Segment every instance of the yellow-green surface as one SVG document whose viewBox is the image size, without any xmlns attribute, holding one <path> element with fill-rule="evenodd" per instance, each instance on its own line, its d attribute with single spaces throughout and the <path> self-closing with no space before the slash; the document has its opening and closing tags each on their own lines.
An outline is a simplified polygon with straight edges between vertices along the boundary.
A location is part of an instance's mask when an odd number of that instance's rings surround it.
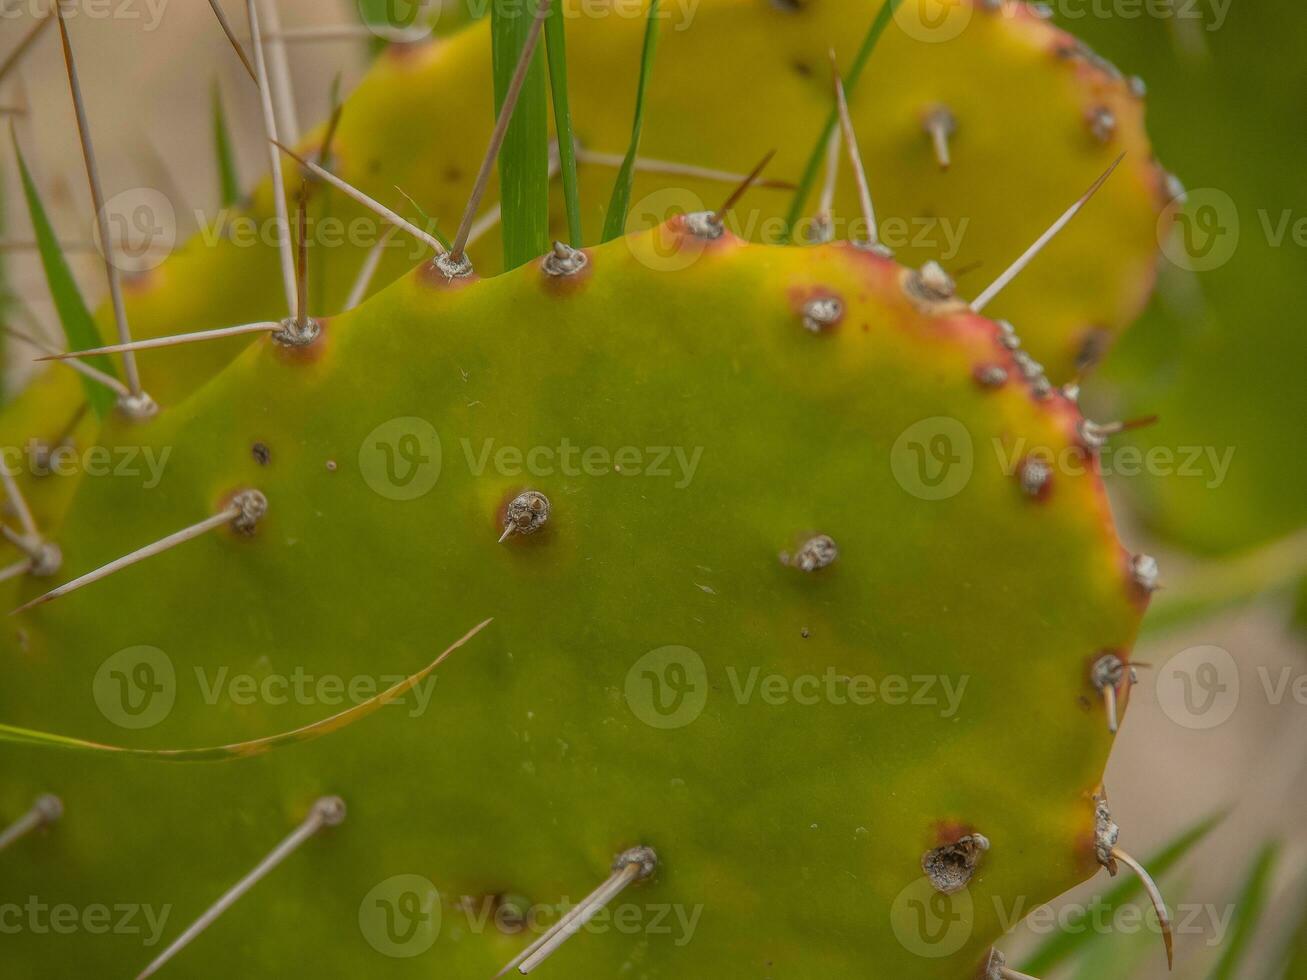
<svg viewBox="0 0 1307 980">
<path fill-rule="evenodd" d="M 1014 5 L 999 16 L 963 3 L 940 31 L 927 31 L 910 1 L 884 36 L 853 100 L 852 111 L 874 190 L 883 239 L 913 265 L 934 257 L 960 273 L 963 295 L 974 296 L 1021 252 L 1124 150 L 1128 160 L 1094 203 L 988 312 L 1017 322 L 1030 350 L 1058 381 L 1069 379 L 1086 336 L 1097 328 L 1114 334 L 1128 324 L 1148 296 L 1157 248 L 1155 223 L 1162 203 L 1139 103 L 1119 80 L 1072 55 L 1072 39 Z M 819 0 L 790 13 L 768 0 L 705 0 L 692 9 L 668 4 L 648 98 L 642 155 L 744 173 L 770 148 L 778 150 L 769 175 L 797 179 L 832 103 L 828 49 L 848 64 L 875 12 L 859 0 Z M 449 234 L 457 225 L 493 123 L 489 25 L 480 22 L 448 39 L 388 49 L 347 103 L 333 146 L 337 172 L 352 183 L 419 221 L 397 188 L 409 193 Z M 249 212 L 215 216 L 209 230 L 134 285 L 128 302 L 136 335 L 158 336 L 286 315 L 272 247 L 270 191 L 265 183 Z M 644 21 L 639 8 L 577 4 L 567 19 L 570 86 L 577 137 L 588 150 L 621 154 L 628 142 Z M 322 270 L 325 312 L 333 312 L 348 293 L 366 251 L 379 235 L 375 219 L 337 194 L 319 194 L 314 215 L 329 196 L 332 223 L 311 227 L 310 240 L 328 252 Z M 695 202 L 716 206 L 729 190 L 724 184 L 643 173 L 636 180 L 631 221 L 643 227 Z M 144 366 L 148 389 L 164 403 L 175 402 L 242 346 L 234 342 L 197 351 L 153 353 Z M 790 201 L 790 192 L 757 190 L 738 213 L 736 230 L 750 239 L 774 232 Z M 583 221 L 590 237 L 598 234 L 616 170 L 582 166 Z M 958 119 L 951 170 L 940 171 L 921 123 L 926 112 L 946 104 Z M 846 166 L 835 207 L 841 238 L 859 231 L 855 187 Z M 416 264 L 412 242 L 396 242 L 376 282 L 381 285 Z M 1102 105 L 1118 117 L 1116 136 L 1104 143 L 1093 137 L 1086 117 Z M 497 271 L 502 247 L 493 232 L 471 251 L 482 274 Z M 498 189 L 492 181 L 485 208 L 493 205 Z M 560 193 L 553 214 L 561 235 Z"/>
<path fill-rule="evenodd" d="M 425 712 L 393 706 L 341 733 L 245 762 L 184 767 L 5 746 L 0 752 L 0 817 L 18 815 L 40 791 L 63 796 L 65 820 L 1 854 L 0 902 L 168 905 L 167 942 L 279 840 L 323 793 L 341 793 L 351 809 L 344 825 L 315 838 L 182 954 L 176 976 L 489 976 L 526 943 L 462 912 L 459 896 L 518 895 L 535 904 L 574 900 L 602 880 L 615 853 L 638 842 L 658 848 L 659 874 L 618 901 L 635 927 L 577 935 L 538 975 L 585 978 L 718 976 L 955 978 L 969 976 L 1015 903 L 1036 906 L 1092 873 L 1090 800 L 1111 743 L 1086 672 L 1101 649 L 1129 650 L 1141 614 L 1097 477 L 1058 471 L 1044 500 L 1025 496 L 999 456 L 1073 444 L 1076 410 L 1059 397 L 1039 403 L 1021 381 L 984 389 L 971 376 L 978 365 L 1010 363 L 991 322 L 965 314 L 922 315 L 900 292 L 900 268 L 843 245 L 801 250 L 681 241 L 667 233 L 617 241 L 594 251 L 587 275 L 561 288 L 531 264 L 503 277 L 449 288 L 421 270 L 327 327 L 319 346 L 295 356 L 260 340 L 203 389 L 147 424 L 111 426 L 108 442 L 173 450 L 162 483 L 148 492 L 129 479 L 84 478 L 59 537 L 68 578 L 206 516 L 234 489 L 259 487 L 271 506 L 253 539 L 219 532 L 9 622 L 0 651 L 0 721 L 99 741 L 149 747 L 203 746 L 281 732 L 341 710 L 326 701 L 239 704 L 228 685 L 241 675 L 375 678 L 412 673 L 484 617 L 496 621 L 443 667 Z M 970 891 L 950 956 L 921 956 L 921 854 L 966 828 L 993 842 Z M 140 935 L 44 934 L 29 927 L 4 937 L 6 969 L 74 976 L 129 975 L 153 956 Z M 160 650 L 173 674 L 174 706 L 149 729 L 123 729 L 105 659 L 143 644 Z M 440 891 L 442 926 L 415 929 L 408 959 L 381 955 L 376 887 L 400 874 L 422 875 Z M 932 500 L 939 468 L 917 471 L 915 443 L 934 444 L 919 421 L 954 418 L 973 444 L 973 470 L 952 495 Z M 550 496 L 553 516 L 541 534 L 497 544 L 501 506 L 528 485 Z M 904 704 L 799 703 L 828 674 L 868 678 Z M 777 559 L 814 531 L 832 535 L 841 551 L 833 567 L 807 575 Z M 676 685 L 677 673 L 641 658 L 666 646 L 688 647 L 689 687 L 654 710 L 654 680 Z M 842 323 L 821 335 L 803 329 L 799 309 L 817 294 L 845 301 Z M 443 450 L 434 484 L 434 444 L 404 440 L 432 426 Z M 654 460 L 659 446 L 681 451 L 695 469 Z M 951 710 L 942 682 L 963 693 Z"/>
</svg>

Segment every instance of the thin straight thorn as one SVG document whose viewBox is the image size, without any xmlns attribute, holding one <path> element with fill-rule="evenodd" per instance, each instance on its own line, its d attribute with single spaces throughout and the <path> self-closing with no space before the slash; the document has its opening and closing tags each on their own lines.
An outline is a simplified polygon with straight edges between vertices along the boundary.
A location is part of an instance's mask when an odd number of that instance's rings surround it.
<svg viewBox="0 0 1307 980">
<path fill-rule="evenodd" d="M 32 559 L 24 559 L 0 570 L 0 582 L 4 582 L 25 575 L 31 571 L 34 566 Z"/>
<path fill-rule="evenodd" d="M 773 158 L 776 152 L 774 148 L 766 154 L 754 168 L 731 193 L 723 204 L 713 216 L 713 223 L 720 224 L 725 216 L 743 197 L 755 183 L 763 171 Z"/>
<path fill-rule="evenodd" d="M 956 118 L 946 107 L 939 106 L 928 113 L 924 122 L 923 127 L 931 139 L 936 159 L 941 170 L 948 170 L 952 167 L 950 141 L 957 128 Z"/>
<path fill-rule="evenodd" d="M 636 848 L 621 855 L 610 877 L 593 892 L 559 919 L 555 924 L 520 953 L 495 975 L 497 979 L 516 969 L 523 975 L 528 974 L 543 962 L 564 942 L 586 925 L 595 914 L 635 881 L 649 877 L 656 867 L 657 857 L 650 848 Z"/>
<path fill-rule="evenodd" d="M 0 535 L 14 547 L 25 554 L 31 561 L 36 561 L 39 556 L 39 536 L 31 534 L 20 534 L 5 524 L 0 524 Z"/>
<path fill-rule="evenodd" d="M 447 250 L 437 239 L 324 168 L 308 160 L 280 142 L 273 140 L 273 146 L 279 149 L 307 169 L 399 229 L 403 230 L 429 246 L 438 254 L 442 254 Z"/>
<path fill-rule="evenodd" d="M 560 946 L 579 931 L 602 909 L 639 876 L 641 867 L 637 864 L 629 864 L 615 873 L 589 897 L 562 917 L 547 937 L 518 967 L 518 972 L 524 976 L 530 973 L 553 954 Z"/>
<path fill-rule="evenodd" d="M 297 232 L 298 238 L 296 284 L 297 288 L 295 314 L 296 322 L 302 329 L 308 326 L 307 299 L 307 218 L 306 213 L 307 183 L 302 186 L 297 202 Z"/>
<path fill-rule="evenodd" d="M 1123 152 L 1074 204 L 1056 220 L 1050 228 L 1039 237 L 1033 245 L 1006 270 L 971 305 L 972 312 L 979 313 L 1007 286 L 1080 211 L 1109 178 L 1125 157 Z"/>
<path fill-rule="evenodd" d="M 415 25 L 407 28 L 384 25 L 324 25 L 284 29 L 276 32 L 269 30 L 264 33 L 265 39 L 288 43 L 305 42 L 324 42 L 379 38 L 390 43 L 414 43 L 427 39 L 431 34 L 430 29 Z"/>
<path fill-rule="evenodd" d="M 18 64 L 54 19 L 53 11 L 48 11 L 45 15 L 26 35 L 0 65 L 0 82 L 4 79 Z"/>
<path fill-rule="evenodd" d="M 379 240 L 370 250 L 355 280 L 343 309 L 349 310 L 359 305 L 366 296 L 387 247 L 398 230 L 397 226 L 389 225 Z"/>
<path fill-rule="evenodd" d="M 10 615 L 17 615 L 55 600 L 101 580 L 115 573 L 221 527 L 231 524 L 241 516 L 241 508 L 235 503 L 220 512 L 200 522 L 126 555 L 49 592 L 15 609 Z"/>
<path fill-rule="evenodd" d="M 1160 416 L 1155 414 L 1150 416 L 1114 423 L 1109 423 L 1099 427 L 1107 434 L 1118 434 L 1150 427 L 1160 421 Z"/>
<path fill-rule="evenodd" d="M 450 251 L 456 261 L 462 261 L 472 224 L 521 94 L 529 67 L 539 42 L 551 0 L 540 0 L 504 99 L 487 149 Z"/>
<path fill-rule="evenodd" d="M 1001 967 L 999 973 L 1003 980 L 1038 980 L 1035 977 L 1006 967 Z"/>
<path fill-rule="evenodd" d="M 323 167 L 327 166 L 330 162 L 334 142 L 344 110 L 344 103 L 338 100 L 338 93 L 340 78 L 339 73 L 332 88 L 333 93 L 337 93 L 331 114 L 318 155 L 318 164 Z"/>
<path fill-rule="evenodd" d="M 59 820 L 63 812 L 62 802 L 53 794 L 45 794 L 38 798 L 28 812 L 12 824 L 0 832 L 0 852 L 17 841 L 36 830 Z"/>
<path fill-rule="evenodd" d="M 345 810 L 344 802 L 338 797 L 325 797 L 316 801 L 305 820 L 250 872 L 233 886 L 181 935 L 137 976 L 136 980 L 147 980 L 195 939 L 261 880 L 270 873 L 309 839 L 326 827 L 337 825 L 344 820 Z"/>
<path fill-rule="evenodd" d="M 1110 733 L 1117 734 L 1119 727 L 1117 695 L 1115 686 L 1111 684 L 1105 684 L 1102 692 L 1106 709 L 1108 729 Z"/>
<path fill-rule="evenodd" d="M 842 130 L 837 127 L 832 129 L 827 149 L 825 178 L 819 200 L 818 217 L 823 218 L 828 222 L 832 219 L 834 200 L 838 179 L 842 141 Z"/>
<path fill-rule="evenodd" d="M 273 322 L 260 322 L 191 333 L 140 340 L 127 345 L 115 345 L 99 348 L 46 355 L 35 360 L 42 361 L 68 361 L 103 354 L 121 353 L 125 350 L 137 351 L 150 350 L 262 332 L 273 332 L 282 329 L 282 324 Z"/>
<path fill-rule="evenodd" d="M 290 238 L 289 216 L 285 198 L 281 159 L 275 145 L 278 138 L 278 133 L 267 70 L 260 37 L 260 25 L 255 0 L 246 0 L 247 10 L 253 41 L 254 57 L 265 131 L 265 135 L 270 142 L 268 149 L 273 178 L 273 195 L 276 211 L 278 243 L 284 291 L 289 315 L 293 316 L 295 311 L 296 281 Z"/>
<path fill-rule="evenodd" d="M 1135 859 L 1119 847 L 1114 847 L 1111 852 L 1112 856 L 1132 869 L 1140 879 L 1153 905 L 1161 928 L 1168 961 L 1168 968 L 1173 968 L 1173 938 L 1170 917 L 1164 900 L 1158 887 L 1149 872 Z"/>
<path fill-rule="evenodd" d="M 745 174 L 702 167 L 695 165 L 638 156 L 634 162 L 634 169 L 638 172 L 671 175 L 735 185 L 744 180 Z M 623 155 L 591 151 L 578 147 L 576 153 L 578 163 L 605 167 L 620 168 L 624 159 Z M 760 188 L 790 190 L 796 186 L 791 182 L 777 179 L 759 179 L 754 184 Z"/>
<path fill-rule="evenodd" d="M 110 230 L 98 169 L 74 57 L 63 13 L 63 0 L 56 0 L 53 4 L 59 27 L 63 51 L 81 145 L 101 242 L 103 246 L 105 271 L 107 275 L 115 321 L 120 342 L 126 344 L 132 341 L 122 290 L 119 271 L 113 259 Z M 127 385 L 133 397 L 139 398 L 142 394 L 141 382 L 134 355 L 129 351 L 124 353 L 123 362 Z"/>
<path fill-rule="evenodd" d="M 0 241 L 0 252 L 29 252 L 39 250 L 39 244 L 34 240 L 18 239 Z M 100 245 L 93 241 L 62 241 L 58 243 L 61 250 L 66 253 L 93 253 L 100 251 Z M 152 245 L 144 244 L 142 250 L 156 254 L 172 250 L 161 245 Z M 112 247 L 121 251 L 123 243 L 113 243 Z"/>
<path fill-rule="evenodd" d="M 467 245 L 473 245 L 492 229 L 499 224 L 502 217 L 502 202 L 498 202 L 474 223 L 468 237 Z M 561 158 L 556 145 L 550 147 L 550 156 L 548 172 L 548 177 L 551 181 L 561 173 Z"/>
<path fill-rule="evenodd" d="M 834 51 L 830 50 L 830 54 L 836 102 L 840 123 L 851 164 L 856 178 L 862 214 L 868 228 L 868 244 L 875 245 L 879 243 L 877 222 L 868 180 L 850 114 L 843 80 L 838 68 Z"/>
<path fill-rule="evenodd" d="M 247 54 L 237 37 L 228 18 L 222 8 L 219 0 L 209 0 L 210 5 L 221 27 L 239 59 L 253 81 L 258 85 L 259 81 L 258 75 Z"/>
<path fill-rule="evenodd" d="M 0 479 L 3 483 L 5 493 L 14 511 L 25 534 L 32 538 L 39 538 L 39 530 L 31 511 L 13 475 L 6 464 L 0 463 Z"/>
<path fill-rule="evenodd" d="M 300 137 L 300 127 L 295 103 L 293 81 L 290 69 L 286 45 L 275 36 L 282 33 L 278 0 L 259 0 L 262 8 L 262 17 L 267 26 L 267 32 L 260 41 L 265 47 L 268 68 L 274 84 L 272 92 L 276 107 L 280 136 L 290 142 L 297 142 Z"/>
</svg>

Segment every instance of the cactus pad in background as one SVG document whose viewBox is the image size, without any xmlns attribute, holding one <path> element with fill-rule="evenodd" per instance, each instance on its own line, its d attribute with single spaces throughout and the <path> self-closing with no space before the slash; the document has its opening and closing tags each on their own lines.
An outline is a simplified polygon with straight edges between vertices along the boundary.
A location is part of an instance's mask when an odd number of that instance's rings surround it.
<svg viewBox="0 0 1307 980">
<path fill-rule="evenodd" d="M 882 236 L 911 265 L 937 258 L 962 275 L 962 293 L 969 296 L 1019 254 L 1063 207 L 1070 188 L 1083 187 L 1123 150 L 1127 159 L 1091 215 L 1065 233 L 992 312 L 1019 325 L 1029 350 L 1057 383 L 1071 379 L 1085 350 L 1099 351 L 1140 309 L 1151 289 L 1163 182 L 1142 127 L 1143 105 L 1126 80 L 1061 32 L 1015 3 L 1000 13 L 966 0 L 967 23 L 936 37 L 915 27 L 912 0 L 886 32 L 850 106 L 881 209 Z M 828 48 L 849 64 L 871 12 L 856 0 L 820 0 L 793 10 L 764 0 L 704 0 L 688 25 L 666 17 L 647 103 L 642 155 L 741 173 L 768 147 L 777 147 L 772 175 L 797 178 L 830 107 Z M 395 188 L 401 188 L 449 232 L 464 205 L 493 121 L 489 25 L 483 22 L 440 42 L 390 46 L 347 101 L 333 139 L 330 166 L 351 184 L 419 220 Z M 131 284 L 128 306 L 136 336 L 151 337 L 285 316 L 268 235 L 251 244 L 239 213 L 215 221 L 212 241 L 195 238 L 162 266 Z M 627 145 L 643 27 L 639 17 L 567 18 L 570 89 L 577 136 L 587 154 L 619 154 Z M 201 351 L 163 352 L 146 365 L 145 387 L 163 404 L 183 396 L 243 345 L 233 340 Z M 720 198 L 722 184 L 677 175 L 638 173 L 631 222 L 663 221 L 671 209 Z M 343 304 L 373 238 L 329 248 L 321 273 L 329 312 Z M 581 174 L 587 234 L 597 235 L 614 172 L 583 153 Z M 742 232 L 755 239 L 780 229 L 794 194 L 759 189 Z M 937 163 L 926 120 L 941 107 L 957 122 L 947 171 Z M 835 201 L 843 238 L 855 237 L 856 196 L 847 174 Z M 418 254 L 408 243 L 390 250 L 375 281 L 381 285 L 413 265 Z M 482 275 L 500 267 L 498 235 L 492 230 L 472 254 Z M 348 226 L 366 213 L 334 194 L 330 214 Z M 254 195 L 248 216 L 265 222 L 272 214 L 269 184 Z M 302 144 L 308 150 L 322 142 L 324 126 Z M 756 71 L 745 94 L 738 79 Z M 240 291 L 215 285 L 240 281 Z"/>
</svg>

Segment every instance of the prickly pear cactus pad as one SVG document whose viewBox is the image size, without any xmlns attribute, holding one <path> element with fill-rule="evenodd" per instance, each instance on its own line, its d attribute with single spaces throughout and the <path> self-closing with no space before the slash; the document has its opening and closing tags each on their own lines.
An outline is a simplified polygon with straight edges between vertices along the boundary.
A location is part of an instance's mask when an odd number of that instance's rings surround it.
<svg viewBox="0 0 1307 980">
<path fill-rule="evenodd" d="M 1083 187 L 1124 151 L 1127 160 L 1083 221 L 1067 231 L 990 312 L 1020 325 L 1028 350 L 1061 383 L 1090 366 L 1142 307 L 1151 289 L 1158 250 L 1156 224 L 1166 200 L 1144 127 L 1139 87 L 1021 4 L 959 3 L 939 25 L 929 3 L 905 0 L 877 49 L 851 106 L 881 213 L 881 238 L 912 265 L 935 259 L 960 275 L 962 294 L 972 297 L 1027 246 Z M 830 108 L 829 49 L 848 67 L 877 8 L 860 0 L 814 0 L 800 4 L 756 0 L 702 0 L 692 12 L 665 3 L 641 149 L 642 157 L 743 174 L 768 147 L 777 151 L 769 176 L 797 180 Z M 493 123 L 489 25 L 482 21 L 447 39 L 389 47 L 345 104 L 331 143 L 330 168 L 352 184 L 420 222 L 401 190 L 449 232 L 466 201 Z M 271 184 L 263 183 L 245 210 L 226 211 L 164 264 L 133 284 L 127 302 L 136 335 L 143 338 L 285 316 L 277 285 Z M 629 4 L 621 16 L 583 16 L 593 0 L 573 0 L 568 5 L 568 75 L 579 144 L 584 227 L 597 236 L 615 169 L 603 161 L 627 147 L 644 21 Z M 377 234 L 375 219 L 340 195 L 324 190 L 310 206 L 316 244 L 331 236 L 318 275 L 323 311 L 339 310 Z M 640 228 L 720 200 L 723 184 L 691 175 L 637 171 L 630 226 Z M 145 388 L 163 404 L 183 396 L 244 345 L 231 340 L 196 352 L 161 351 L 145 365 Z M 745 238 L 770 241 L 782 232 L 794 191 L 758 189 L 732 227 Z M 862 237 L 853 182 L 846 171 L 835 199 L 836 238 Z M 423 253 L 403 238 L 387 251 L 375 281 L 382 285 L 409 269 Z M 471 251 L 480 274 L 500 269 L 500 237 L 494 228 Z M 940 166 L 926 122 L 941 112 L 951 120 L 948 169 Z M 325 123 L 301 143 L 306 152 L 321 148 Z M 796 231 L 802 238 L 818 203 L 815 191 Z M 499 188 L 493 180 L 483 211 L 492 209 Z M 562 237 L 563 215 L 555 208 L 555 233 Z M 287 172 L 291 192 L 299 188 L 299 174 Z M 214 287 L 241 281 L 240 290 Z"/>
<path fill-rule="evenodd" d="M 178 547 L 10 620 L 0 657 L 0 719 L 15 726 L 144 750 L 230 744 L 310 725 L 418 670 L 483 619 L 494 620 L 403 699 L 333 733 L 243 760 L 194 765 L 7 745 L 0 752 L 0 814 L 20 813 L 42 792 L 62 798 L 63 820 L 3 853 L 4 890 L 52 906 L 118 897 L 138 907 L 140 931 L 21 932 L 4 938 L 5 968 L 26 975 L 131 976 L 331 794 L 347 806 L 177 956 L 175 976 L 492 976 L 538 935 L 539 909 L 588 894 L 629 848 L 652 848 L 657 862 L 539 969 L 543 977 L 965 977 L 980 976 L 1006 907 L 1049 900 L 1097 870 L 1095 796 L 1110 744 L 1090 666 L 1107 651 L 1127 660 L 1147 598 L 1117 537 L 1073 401 L 1033 390 L 1001 326 L 923 288 L 921 274 L 844 243 L 793 249 L 746 244 L 699 215 L 587 250 L 490 279 L 453 279 L 424 264 L 354 311 L 323 321 L 317 341 L 297 350 L 260 338 L 194 394 L 145 422 L 109 421 L 105 443 L 173 449 L 165 478 L 150 492 L 120 480 L 82 480 L 60 535 L 65 581 L 217 513 L 253 489 L 267 502 Z M 25 578 L 21 600 L 45 590 Z"/>
</svg>

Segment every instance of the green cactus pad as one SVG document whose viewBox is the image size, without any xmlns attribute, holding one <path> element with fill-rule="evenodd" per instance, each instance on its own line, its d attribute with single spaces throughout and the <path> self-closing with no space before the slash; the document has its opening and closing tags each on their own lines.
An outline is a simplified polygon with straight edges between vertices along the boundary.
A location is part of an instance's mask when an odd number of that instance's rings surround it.
<svg viewBox="0 0 1307 980">
<path fill-rule="evenodd" d="M 1026 247 L 1123 150 L 1128 160 L 1093 205 L 989 312 L 1019 324 L 1029 350 L 1060 383 L 1078 372 L 1081 354 L 1097 352 L 1133 319 L 1149 295 L 1158 248 L 1155 226 L 1164 201 L 1143 123 L 1143 107 L 1126 80 L 1063 33 L 1015 3 L 1001 13 L 967 0 L 964 19 L 933 35 L 918 22 L 914 1 L 905 4 L 876 51 L 851 106 L 887 240 L 910 265 L 937 258 L 963 274 L 962 293 L 973 297 Z M 831 108 L 829 47 L 847 63 L 873 14 L 858 0 L 819 0 L 792 11 L 769 0 L 703 0 L 688 20 L 668 6 L 647 103 L 642 155 L 712 168 L 746 172 L 767 148 L 777 148 L 770 175 L 796 179 Z M 493 125 L 489 27 L 484 21 L 437 43 L 390 46 L 347 102 L 332 146 L 336 172 L 357 187 L 418 219 L 396 189 L 402 189 L 448 230 L 456 226 Z M 128 303 L 136 335 L 150 337 L 285 316 L 272 253 L 270 184 L 264 183 L 246 213 L 232 212 L 136 284 Z M 620 153 L 628 141 L 644 19 L 627 15 L 567 17 L 572 109 L 579 141 L 590 151 Z M 376 234 L 375 218 L 334 194 L 330 202 L 332 244 L 323 266 L 326 313 L 339 309 Z M 144 367 L 147 389 L 162 403 L 175 402 L 243 346 L 235 341 L 205 351 L 156 353 Z M 636 179 L 632 223 L 644 227 L 695 200 L 714 207 L 726 193 L 721 183 L 642 173 Z M 758 190 L 738 231 L 755 240 L 775 233 L 793 195 L 782 190 Z M 582 166 L 583 223 L 591 240 L 598 238 L 615 170 Z M 951 169 L 939 170 L 922 119 L 937 106 L 947 106 L 958 121 Z M 405 272 L 421 255 L 401 239 L 382 264 L 378 286 Z M 471 253 L 481 275 L 497 272 L 501 250 L 494 231 Z M 834 211 L 846 223 L 858 215 L 853 183 L 846 170 Z M 243 223 L 247 217 L 261 223 L 255 237 Z M 492 207 L 497 188 L 493 181 L 483 211 Z M 556 232 L 562 237 L 562 211 L 555 207 Z M 305 139 L 304 148 L 316 147 L 321 131 Z"/>
<path fill-rule="evenodd" d="M 580 897 L 604 880 L 616 855 L 638 844 L 657 850 L 657 872 L 614 902 L 615 917 L 573 938 L 538 971 L 542 977 L 865 976 L 868 970 L 910 980 L 972 976 L 1002 929 L 998 909 L 1044 902 L 1095 872 L 1093 799 L 1111 742 L 1088 668 L 1105 649 L 1128 656 L 1147 598 L 1134 585 L 1072 403 L 1024 381 L 1004 331 L 952 300 L 923 297 L 918 275 L 850 245 L 780 248 L 698 238 L 682 220 L 593 249 L 580 273 L 555 278 L 533 263 L 493 280 L 452 282 L 423 266 L 353 312 L 328 320 L 316 344 L 295 352 L 260 340 L 205 386 L 147 423 L 110 422 L 105 443 L 173 447 L 165 479 L 151 492 L 124 480 L 83 480 L 60 535 L 66 580 L 215 513 L 239 489 L 259 488 L 270 506 L 251 534 L 216 531 L 10 621 L 0 653 L 0 721 L 135 749 L 199 747 L 265 737 L 334 715 L 351 682 L 410 676 L 482 619 L 495 621 L 440 667 L 425 710 L 409 698 L 327 737 L 240 762 L 171 766 L 92 753 L 57 756 L 27 745 L 1 748 L 0 816 L 17 816 L 40 792 L 60 795 L 63 820 L 0 853 L 5 892 L 52 904 L 129 903 L 172 913 L 149 949 L 142 934 L 6 935 L 6 966 L 95 977 L 143 966 L 330 793 L 346 799 L 349 819 L 316 835 L 183 952 L 174 976 L 491 976 L 531 939 L 477 915 Z M 941 900 L 922 873 L 928 853 L 955 844 L 969 856 L 971 887 Z M 436 888 L 441 922 L 384 923 L 411 893 L 428 912 Z M 273 682 L 299 673 L 347 685 L 298 699 Z M 550 508 L 526 508 L 517 532 L 500 543 L 511 502 L 528 490 L 545 495 Z M 1036 447 L 1084 463 L 1032 480 Z M 942 933 L 918 917 L 946 901 Z M 956 848 L 927 863 L 957 870 Z"/>
</svg>

